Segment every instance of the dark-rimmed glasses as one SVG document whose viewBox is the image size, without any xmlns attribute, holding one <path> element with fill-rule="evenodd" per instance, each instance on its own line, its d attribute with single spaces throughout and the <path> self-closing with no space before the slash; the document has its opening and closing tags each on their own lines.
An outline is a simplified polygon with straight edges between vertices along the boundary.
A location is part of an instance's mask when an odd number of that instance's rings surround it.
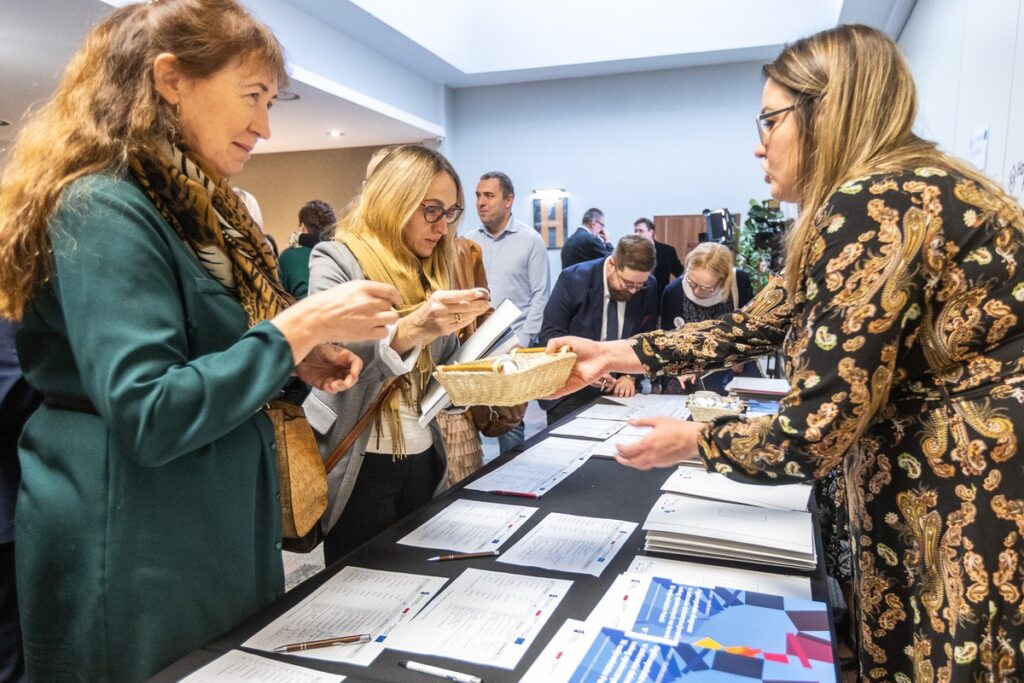
<svg viewBox="0 0 1024 683">
<path fill-rule="evenodd" d="M 446 223 L 453 223 L 460 218 L 465 208 L 458 206 L 454 206 L 446 211 L 440 206 L 423 203 L 421 203 L 424 218 L 427 222 L 432 224 L 440 221 L 442 216 L 446 217 Z"/>
<path fill-rule="evenodd" d="M 774 127 L 774 118 L 778 116 L 786 113 L 796 108 L 795 104 L 783 108 L 768 112 L 763 113 L 755 117 L 759 139 L 762 145 L 765 146 L 771 131 Z"/>
<path fill-rule="evenodd" d="M 648 285 L 646 281 L 642 283 L 638 283 L 624 278 L 617 267 L 613 267 L 613 272 L 614 270 L 617 279 L 624 290 L 635 293 L 646 289 Z"/>
</svg>

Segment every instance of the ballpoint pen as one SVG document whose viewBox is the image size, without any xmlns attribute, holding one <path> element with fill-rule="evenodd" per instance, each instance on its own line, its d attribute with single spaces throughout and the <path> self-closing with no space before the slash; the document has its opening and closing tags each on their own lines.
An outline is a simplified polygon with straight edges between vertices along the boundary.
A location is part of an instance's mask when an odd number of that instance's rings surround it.
<svg viewBox="0 0 1024 683">
<path fill-rule="evenodd" d="M 492 551 L 488 551 L 468 553 L 442 555 L 429 558 L 427 561 L 446 561 L 464 559 L 468 559 L 497 556 L 501 552 L 497 550 Z"/>
<path fill-rule="evenodd" d="M 412 661 L 397 662 L 399 665 L 406 669 L 434 676 L 459 683 L 481 683 L 482 679 L 477 676 L 449 670 L 434 666 Z"/>
<path fill-rule="evenodd" d="M 340 645 L 355 644 L 362 644 L 370 642 L 372 636 L 369 634 L 360 634 L 354 635 L 342 636 L 311 641 L 293 643 L 284 645 L 274 648 L 274 652 L 294 652 Z"/>
<path fill-rule="evenodd" d="M 540 498 L 539 494 L 528 492 L 523 492 L 504 490 L 493 490 L 489 492 L 491 493 L 499 495 L 536 499 Z"/>
</svg>

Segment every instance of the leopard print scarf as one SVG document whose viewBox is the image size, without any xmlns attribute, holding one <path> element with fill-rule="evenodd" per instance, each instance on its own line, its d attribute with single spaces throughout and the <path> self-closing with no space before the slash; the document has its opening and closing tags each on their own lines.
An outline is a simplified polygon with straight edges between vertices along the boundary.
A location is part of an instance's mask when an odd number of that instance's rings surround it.
<svg viewBox="0 0 1024 683">
<path fill-rule="evenodd" d="M 150 200 L 213 277 L 238 297 L 247 315 L 250 326 L 272 318 L 295 301 L 281 285 L 278 276 L 278 262 L 261 231 L 254 223 L 241 201 L 224 180 L 209 172 L 192 152 L 168 141 L 154 153 L 139 153 L 130 162 L 131 171 Z"/>
</svg>

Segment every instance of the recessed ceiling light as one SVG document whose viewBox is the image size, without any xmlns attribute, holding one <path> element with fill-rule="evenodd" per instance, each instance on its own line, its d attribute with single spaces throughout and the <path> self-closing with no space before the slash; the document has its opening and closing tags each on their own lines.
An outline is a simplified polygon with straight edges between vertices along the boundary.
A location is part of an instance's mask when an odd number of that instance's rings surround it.
<svg viewBox="0 0 1024 683">
<path fill-rule="evenodd" d="M 277 100 L 281 102 L 288 101 L 293 101 L 298 100 L 301 98 L 299 94 L 289 90 L 283 89 L 278 91 Z"/>
<path fill-rule="evenodd" d="M 328 132 L 328 135 L 334 138 L 338 138 L 342 136 L 344 134 L 340 131 L 335 129 L 333 129 Z"/>
</svg>

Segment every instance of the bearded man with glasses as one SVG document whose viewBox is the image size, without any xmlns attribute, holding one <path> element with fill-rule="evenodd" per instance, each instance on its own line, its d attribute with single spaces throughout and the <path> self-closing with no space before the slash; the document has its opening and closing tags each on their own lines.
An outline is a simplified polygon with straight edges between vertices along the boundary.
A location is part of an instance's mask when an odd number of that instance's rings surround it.
<svg viewBox="0 0 1024 683">
<path fill-rule="evenodd" d="M 612 255 L 577 264 L 563 270 L 555 285 L 545 310 L 540 336 L 542 345 L 554 337 L 573 335 L 599 341 L 624 339 L 638 333 L 655 329 L 658 323 L 658 293 L 653 272 L 657 263 L 653 242 L 637 235 L 629 235 L 620 239 Z M 547 413 L 548 425 L 552 424 L 604 393 L 620 396 L 631 396 L 637 392 L 640 375 L 619 374 L 599 377 L 587 388 L 558 400 L 538 402 Z"/>
</svg>

